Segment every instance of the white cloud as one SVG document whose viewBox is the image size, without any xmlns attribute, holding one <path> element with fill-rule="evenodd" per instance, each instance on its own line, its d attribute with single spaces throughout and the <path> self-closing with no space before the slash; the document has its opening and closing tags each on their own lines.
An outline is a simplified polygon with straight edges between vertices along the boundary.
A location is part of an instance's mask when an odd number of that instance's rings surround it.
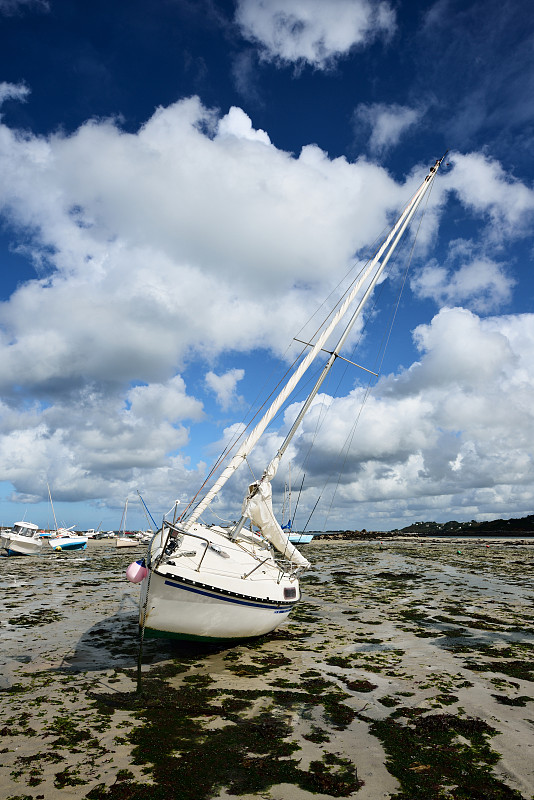
<svg viewBox="0 0 534 800">
<path fill-rule="evenodd" d="M 403 509 L 412 514 L 418 498 L 426 519 L 433 506 L 440 519 L 466 518 L 461 506 L 470 507 L 472 516 L 485 507 L 511 510 L 515 516 L 528 513 L 533 501 L 534 459 L 532 453 L 534 430 L 534 314 L 482 319 L 464 309 L 450 309 L 440 312 L 429 325 L 419 326 L 414 334 L 423 357 L 404 372 L 382 378 L 361 411 L 365 390 L 357 388 L 348 397 L 317 397 L 289 453 L 294 471 L 314 441 L 314 454 L 305 467 L 309 496 L 316 496 L 330 472 L 341 480 L 336 499 L 337 515 L 329 520 L 330 529 L 349 515 L 375 521 L 378 528 L 381 514 L 386 528 L 402 523 Z M 330 409 L 322 424 L 318 424 L 326 403 Z M 516 497 L 517 507 L 505 506 Z"/>
<path fill-rule="evenodd" d="M 239 0 L 236 12 L 236 20 L 244 36 L 260 46 L 260 56 L 266 60 L 284 63 L 307 63 L 319 69 L 327 69 L 339 58 L 348 54 L 353 47 L 366 45 L 382 34 L 391 34 L 395 26 L 395 14 L 389 3 L 369 0 L 329 0 L 328 4 L 320 0 Z"/>
<path fill-rule="evenodd" d="M 487 312 L 494 311 L 510 302 L 515 281 L 506 271 L 504 265 L 482 255 L 477 254 L 471 243 L 463 241 L 457 241 L 451 244 L 449 256 L 444 267 L 434 262 L 426 265 L 411 281 L 411 288 L 417 296 L 423 299 L 432 299 L 439 305 L 454 305 L 463 304 L 478 312 Z"/>
<path fill-rule="evenodd" d="M 331 271 L 350 259 L 351 254 L 382 228 L 392 207 L 397 206 L 405 190 L 393 182 L 381 168 L 365 163 L 351 164 L 342 158 L 332 161 L 316 146 L 305 147 L 298 158 L 247 136 L 213 135 L 220 123 L 194 98 L 158 111 L 137 134 L 124 134 L 113 121 L 89 122 L 70 136 L 19 137 L 5 126 L 0 129 L 0 208 L 8 221 L 28 232 L 24 250 L 34 260 L 43 278 L 22 285 L 0 309 L 0 322 L 6 334 L 0 352 L 0 384 L 6 392 L 11 384 L 41 386 L 55 392 L 72 381 L 89 380 L 116 382 L 167 380 L 191 350 L 214 355 L 225 349 L 269 345 L 281 351 L 287 341 L 287 319 L 298 330 Z M 239 317 L 240 325 L 227 325 L 228 317 Z M 233 114 L 242 122 L 249 117 Z"/>
<path fill-rule="evenodd" d="M 259 141 L 265 144 L 270 144 L 270 140 L 265 131 L 253 129 L 251 121 L 247 114 L 240 108 L 233 106 L 225 117 L 221 118 L 218 124 L 218 136 L 234 136 L 241 139 L 246 139 L 254 141 Z"/>
<path fill-rule="evenodd" d="M 403 134 L 421 119 L 421 111 L 396 104 L 389 105 L 378 103 L 369 105 L 361 104 L 357 107 L 354 113 L 355 125 L 363 124 L 371 129 L 369 141 L 369 148 L 372 153 L 381 154 L 398 143 Z"/>
<path fill-rule="evenodd" d="M 28 502 L 46 496 L 47 481 L 53 488 L 54 498 L 60 500 L 76 500 L 100 497 L 113 500 L 125 497 L 141 485 L 151 485 L 155 496 L 169 496 L 196 475 L 197 482 L 201 477 L 179 458 L 170 458 L 169 454 L 187 445 L 190 436 L 183 424 L 185 420 L 199 421 L 203 415 L 202 406 L 197 400 L 187 395 L 184 382 L 179 375 L 165 384 L 133 387 L 124 393 L 105 393 L 90 387 L 46 407 L 35 404 L 29 409 L 17 410 L 4 404 L 0 406 L 0 481 L 10 481 Z"/>
<path fill-rule="evenodd" d="M 363 159 L 351 164 L 344 158 L 331 159 L 316 146 L 305 146 L 297 156 L 277 149 L 239 108 L 221 117 L 192 98 L 158 110 L 139 131 L 126 134 L 114 120 L 90 121 L 72 133 L 37 136 L 0 124 L 0 211 L 6 232 L 36 266 L 37 278 L 23 283 L 0 306 L 0 389 L 4 403 L 0 410 L 0 480 L 12 481 L 19 497 L 34 498 L 43 493 L 48 478 L 56 496 L 120 500 L 137 488 L 163 498 L 188 494 L 191 482 L 197 485 L 205 467 L 188 462 L 189 425 L 202 419 L 202 403 L 178 375 L 190 362 L 205 358 L 210 366 L 223 354 L 264 348 L 279 355 L 357 250 L 374 239 L 421 178 L 422 166 L 400 185 L 384 169 Z M 420 397 L 398 404 L 401 428 L 380 444 L 379 451 L 403 475 L 394 480 L 409 482 L 402 464 L 432 463 L 431 450 L 425 450 L 417 437 L 431 441 L 435 431 L 425 412 L 434 383 L 440 392 L 444 376 L 437 343 L 431 345 L 421 364 L 391 383 L 397 395 L 412 393 L 421 382 Z M 494 164 L 482 161 L 483 178 L 466 189 L 463 166 L 479 158 L 473 154 L 441 178 L 432 197 L 436 226 L 448 191 L 456 191 L 471 213 L 507 220 L 510 234 L 523 229 L 530 210 L 530 189 L 508 179 Z M 506 333 L 482 329 L 495 359 L 503 352 L 518 366 L 527 341 L 523 335 L 513 338 L 511 322 Z M 223 403 L 232 401 L 241 372 L 228 370 L 210 383 Z M 496 367 L 486 360 L 482 346 L 476 348 L 462 374 L 491 376 Z M 339 402 L 341 432 L 354 413 L 356 395 Z M 519 366 L 507 376 L 518 389 L 514 402 L 526 391 Z M 477 277 L 467 273 L 455 290 L 455 298 Z M 449 446 L 449 460 L 454 462 L 460 452 Z M 370 463 L 353 471 L 375 473 Z M 465 322 L 469 341 L 478 341 Z M 357 493 L 371 491 L 360 481 Z M 431 334 L 418 332 L 421 343 Z M 386 410 L 384 398 L 375 408 Z"/>
<path fill-rule="evenodd" d="M 241 403 L 243 399 L 237 395 L 236 391 L 237 383 L 242 380 L 245 374 L 244 369 L 231 369 L 222 375 L 218 375 L 211 371 L 206 374 L 205 379 L 206 384 L 209 390 L 215 394 L 217 402 L 223 410 L 227 410 L 232 406 Z"/>
<path fill-rule="evenodd" d="M 0 82 L 0 106 L 7 100 L 18 100 L 24 102 L 29 94 L 30 92 L 29 88 L 23 84 L 15 84 L 7 82 Z"/>
<path fill-rule="evenodd" d="M 491 224 L 488 228 L 488 235 L 495 239 L 499 239 L 506 235 L 517 235 L 528 231 L 534 217 L 534 190 L 506 174 L 503 168 L 498 162 L 479 153 L 460 154 L 454 152 L 449 159 L 455 168 L 448 174 L 444 176 L 442 182 L 442 191 L 451 190 L 455 192 L 463 204 L 477 213 L 486 215 Z"/>
</svg>

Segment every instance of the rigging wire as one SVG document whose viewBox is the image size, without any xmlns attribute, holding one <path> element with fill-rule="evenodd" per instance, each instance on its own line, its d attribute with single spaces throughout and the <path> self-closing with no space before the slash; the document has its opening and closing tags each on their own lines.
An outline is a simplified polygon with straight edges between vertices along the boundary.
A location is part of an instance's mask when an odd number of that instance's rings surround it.
<svg viewBox="0 0 534 800">
<path fill-rule="evenodd" d="M 307 345 L 305 345 L 284 373 L 278 382 L 248 422 L 225 447 L 213 465 L 199 489 L 191 499 L 179 517 L 179 521 L 183 521 L 188 514 L 198 498 L 195 508 L 202 500 L 199 496 L 210 480 L 228 458 L 237 445 L 243 438 L 246 432 L 274 394 L 293 369 L 307 349 Z M 373 256 L 364 263 L 353 277 L 346 289 L 342 292 L 336 303 L 313 334 L 312 339 L 316 336 L 346 297 L 370 261 Z M 318 313 L 356 267 L 355 263 L 342 278 L 301 329 L 299 333 L 305 328 Z M 405 205 L 402 212 L 410 206 L 417 191 Z M 256 401 L 261 393 L 262 389 L 258 393 L 247 413 L 250 413 Z M 284 356 L 288 353 L 292 343 L 286 349 Z M 245 424 L 246 414 L 241 424 Z M 374 244 L 382 237 L 377 237 Z"/>
<path fill-rule="evenodd" d="M 420 217 L 418 226 L 412 244 L 395 305 L 392 312 L 387 330 L 378 349 L 374 364 L 377 374 L 380 376 L 387 347 L 388 346 L 411 264 L 418 235 L 426 212 L 433 186 L 432 186 L 427 196 L 423 212 Z M 370 377 L 355 421 L 340 451 L 340 455 L 344 454 L 343 460 L 340 467 L 332 496 L 322 528 L 326 530 L 327 521 L 330 515 L 335 497 L 340 485 L 343 469 L 346 464 L 355 433 L 366 403 L 378 379 L 373 382 L 373 377 Z M 320 499 L 332 477 L 333 473 L 331 471 L 322 488 L 317 501 L 306 524 L 308 525 Z M 341 377 L 336 388 L 339 388 L 341 381 Z M 311 450 L 311 444 L 306 457 Z"/>
<path fill-rule="evenodd" d="M 214 474 L 219 470 L 256 419 L 296 365 L 307 349 L 307 344 L 300 351 L 258 408 L 245 426 L 246 415 L 240 424 L 245 425 L 225 447 L 216 460 L 205 479 L 178 519 L 182 521 Z M 366 265 L 363 265 L 345 290 L 329 313 L 313 334 L 313 338 L 335 311 L 361 274 Z M 327 302 L 325 300 L 298 332 L 299 334 Z M 247 413 L 250 413 L 268 380 L 267 377 L 262 387 L 251 404 Z M 354 266 L 331 292 L 327 299 L 332 295 L 354 268 Z M 312 373 L 304 385 L 308 385 L 313 377 Z M 286 348 L 284 355 L 288 353 L 293 343 Z M 282 412 L 282 408 L 275 418 Z"/>
<path fill-rule="evenodd" d="M 377 360 L 380 358 L 377 371 L 380 375 L 384 359 L 400 304 L 401 298 L 405 287 L 408 274 L 412 261 L 416 243 L 420 230 L 428 205 L 433 187 L 432 185 L 426 199 L 425 205 L 418 224 L 407 261 L 397 299 L 391 316 L 389 328 L 386 335 L 383 339 L 379 350 L 377 354 Z M 340 468 L 328 510 L 325 519 L 325 527 L 330 514 L 335 497 L 338 490 L 344 465 L 345 465 L 353 442 L 357 427 L 365 405 L 372 391 L 372 381 L 370 378 L 357 417 L 347 438 L 344 447 L 345 453 L 343 461 Z"/>
</svg>

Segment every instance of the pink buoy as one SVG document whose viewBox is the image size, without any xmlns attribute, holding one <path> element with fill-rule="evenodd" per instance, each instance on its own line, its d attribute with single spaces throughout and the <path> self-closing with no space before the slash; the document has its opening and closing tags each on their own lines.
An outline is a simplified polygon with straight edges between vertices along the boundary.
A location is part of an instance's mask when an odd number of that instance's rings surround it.
<svg viewBox="0 0 534 800">
<path fill-rule="evenodd" d="M 126 577 L 130 582 L 135 583 L 140 583 L 147 576 L 148 572 L 143 560 L 140 561 L 132 562 L 129 566 L 126 571 Z"/>
</svg>

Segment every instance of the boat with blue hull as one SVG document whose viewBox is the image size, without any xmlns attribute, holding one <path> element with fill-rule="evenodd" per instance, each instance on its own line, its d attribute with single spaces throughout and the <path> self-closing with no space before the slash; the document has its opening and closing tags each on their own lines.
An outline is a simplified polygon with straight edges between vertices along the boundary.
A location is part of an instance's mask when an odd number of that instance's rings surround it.
<svg viewBox="0 0 534 800">
<path fill-rule="evenodd" d="M 56 551 L 77 550 L 85 550 L 87 547 L 88 536 L 72 534 L 69 530 L 61 528 L 57 530 L 55 535 L 49 537 L 48 540 L 49 545 Z"/>
</svg>

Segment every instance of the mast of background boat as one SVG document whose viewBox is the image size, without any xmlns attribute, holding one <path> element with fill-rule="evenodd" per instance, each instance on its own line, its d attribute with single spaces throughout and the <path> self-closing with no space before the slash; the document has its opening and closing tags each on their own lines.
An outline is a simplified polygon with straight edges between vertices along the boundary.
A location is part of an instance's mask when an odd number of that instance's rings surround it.
<svg viewBox="0 0 534 800">
<path fill-rule="evenodd" d="M 280 460 L 287 448 L 307 411 L 339 354 L 355 323 L 362 311 L 379 278 L 382 274 L 407 226 L 413 217 L 431 183 L 444 156 L 433 167 L 423 185 L 423 190 L 414 204 L 391 245 L 389 250 L 384 257 L 337 344 L 326 363 L 315 385 L 306 400 L 279 450 L 266 471 L 270 472 L 275 465 L 276 459 Z"/>
<path fill-rule="evenodd" d="M 443 159 L 438 159 L 413 197 L 404 210 L 375 256 L 359 278 L 341 306 L 319 338 L 258 424 L 244 441 L 228 465 L 182 526 L 186 531 L 195 522 L 228 480 L 245 459 L 255 445 L 269 423 L 274 417 L 319 353 L 328 339 L 348 310 L 362 286 L 368 278 L 378 262 L 393 240 L 398 241 L 400 229 L 404 230 L 431 183 L 437 169 Z M 243 520 L 239 521 L 236 532 L 243 527 Z"/>
<path fill-rule="evenodd" d="M 57 534 L 58 529 L 56 517 L 52 499 L 50 489 L 48 482 L 47 481 L 47 485 L 50 502 L 53 514 L 55 526 L 55 530 Z"/>
</svg>

